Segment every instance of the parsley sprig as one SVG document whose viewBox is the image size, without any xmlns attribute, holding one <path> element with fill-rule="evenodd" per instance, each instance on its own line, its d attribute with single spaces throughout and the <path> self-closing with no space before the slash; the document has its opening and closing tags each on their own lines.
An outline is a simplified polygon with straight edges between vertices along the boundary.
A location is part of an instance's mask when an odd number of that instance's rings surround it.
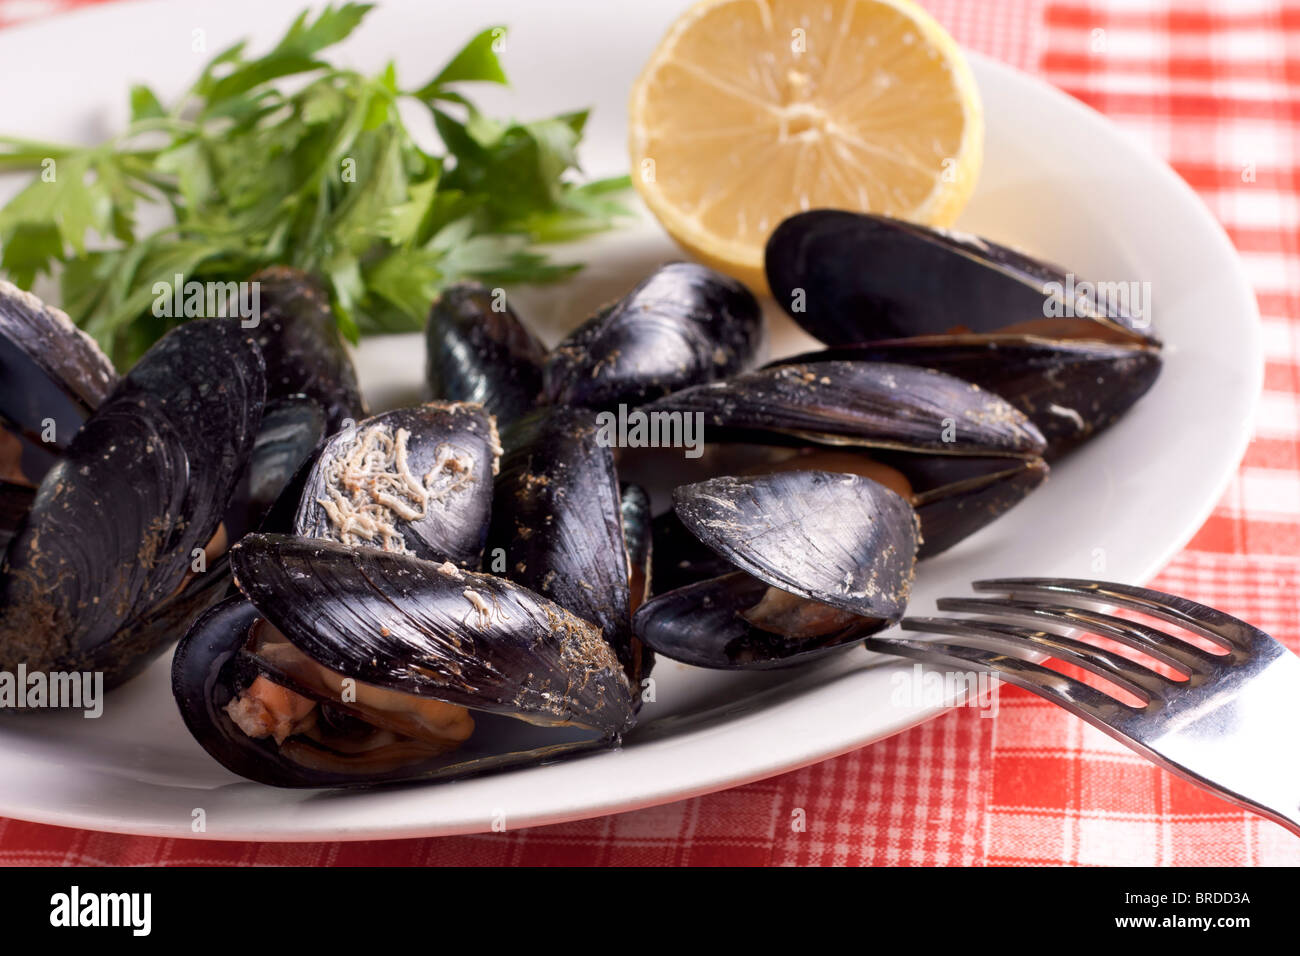
<svg viewBox="0 0 1300 956">
<path fill-rule="evenodd" d="M 98 340 L 119 365 L 127 366 L 177 320 L 153 316 L 154 285 L 182 273 L 188 281 L 241 281 L 267 265 L 288 264 L 317 274 L 327 283 L 342 331 L 355 342 L 361 333 L 417 330 L 439 288 L 463 276 L 494 282 L 546 281 L 570 275 L 579 266 L 554 263 L 533 244 L 574 238 L 610 227 L 625 212 L 617 201 L 627 178 L 578 182 L 575 153 L 588 115 L 584 110 L 530 122 L 501 121 L 482 114 L 462 92 L 464 83 L 507 83 L 495 47 L 504 27 L 481 31 L 428 82 L 414 89 L 401 86 L 392 63 L 375 76 L 330 65 L 319 54 L 353 33 L 372 5 L 346 3 L 328 7 L 312 20 L 305 11 L 269 53 L 249 58 L 243 41 L 215 55 L 189 90 L 169 108 L 145 85 L 130 90 L 130 125 L 110 141 L 89 148 L 0 136 L 0 171 L 39 169 L 42 173 L 0 210 L 0 270 L 28 289 L 39 273 L 58 274 L 64 310 Z M 429 109 L 446 154 L 429 153 L 417 144 L 399 116 L 398 103 L 408 98 Z M 142 236 L 137 229 L 137 207 L 144 202 L 169 206 L 171 223 Z M 297 78 L 288 92 L 280 81 Z"/>
</svg>

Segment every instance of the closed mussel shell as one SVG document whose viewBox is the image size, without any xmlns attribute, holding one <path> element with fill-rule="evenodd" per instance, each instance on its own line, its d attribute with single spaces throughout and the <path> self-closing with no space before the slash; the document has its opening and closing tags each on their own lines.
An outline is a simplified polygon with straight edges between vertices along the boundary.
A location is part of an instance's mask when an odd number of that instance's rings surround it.
<svg viewBox="0 0 1300 956">
<path fill-rule="evenodd" d="M 551 402 L 604 408 L 619 403 L 638 404 L 682 388 L 723 378 L 753 365 L 762 334 L 762 312 L 752 294 L 739 282 L 695 263 L 674 263 L 662 267 L 635 287 L 627 296 L 599 312 L 553 349 L 545 368 L 546 394 Z"/>
<path fill-rule="evenodd" d="M 535 412 L 506 429 L 502 437 L 505 450 L 497 482 L 488 548 L 505 554 L 505 576 L 545 596 L 581 618 L 598 626 L 634 679 L 638 678 L 639 654 L 632 635 L 628 560 L 618 482 L 612 449 L 601 444 L 593 410 L 559 406 Z"/>
<path fill-rule="evenodd" d="M 1005 399 L 1028 416 L 1047 441 L 1046 458 L 1055 459 L 1116 421 L 1153 386 L 1162 366 L 1160 351 L 1150 346 L 1079 340 L 1054 340 L 1021 335 L 989 334 L 985 335 L 941 335 L 882 341 L 812 352 L 771 363 L 777 365 L 843 360 L 903 363 L 930 368 L 973 383 Z"/>
<path fill-rule="evenodd" d="M 546 357 L 545 347 L 523 324 L 500 292 L 474 282 L 461 282 L 446 288 L 432 305 L 425 330 L 427 354 L 426 379 L 431 399 L 481 403 L 502 428 L 538 404 L 543 385 L 542 367 Z"/>
<path fill-rule="evenodd" d="M 252 332 L 267 361 L 268 397 L 276 398 L 303 393 L 316 401 L 325 412 L 330 432 L 336 431 L 348 419 L 357 420 L 365 415 L 365 405 L 359 390 L 355 369 L 342 341 L 328 295 L 323 286 L 309 274 L 289 267 L 277 266 L 262 271 L 251 277 L 258 290 L 259 302 L 258 324 Z"/>
<path fill-rule="evenodd" d="M 1062 297 L 1075 284 L 1065 269 L 981 238 L 875 215 L 836 210 L 812 210 L 794 215 L 780 224 L 765 246 L 765 269 L 773 296 L 805 330 L 827 345 L 836 346 L 955 331 L 993 332 L 1063 314 L 1079 321 L 1077 330 L 1061 325 L 1068 335 L 1128 342 L 1152 341 L 1145 317 L 1130 314 L 1127 303 L 1082 298 L 1065 302 Z"/>
<path fill-rule="evenodd" d="M 967 454 L 1039 457 L 1045 447 L 1041 433 L 1024 415 L 1001 398 L 970 383 L 933 370 L 884 362 L 827 361 L 769 368 L 741 374 L 721 382 L 685 389 L 653 402 L 646 410 L 702 414 L 708 442 L 734 437 L 763 440 L 786 435 L 790 440 L 956 455 Z"/>
</svg>

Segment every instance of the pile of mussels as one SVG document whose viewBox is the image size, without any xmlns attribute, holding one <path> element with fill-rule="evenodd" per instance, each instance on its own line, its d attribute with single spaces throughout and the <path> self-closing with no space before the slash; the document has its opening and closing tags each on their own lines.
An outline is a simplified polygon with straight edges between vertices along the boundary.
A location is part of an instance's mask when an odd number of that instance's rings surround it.
<svg viewBox="0 0 1300 956">
<path fill-rule="evenodd" d="M 918 559 L 942 551 L 1006 512 L 1046 478 L 1049 462 L 1114 421 L 1151 386 L 1160 368 L 1159 343 L 1128 314 L 1070 303 L 1072 318 L 1044 318 L 1045 288 L 1066 288 L 1062 271 L 991 243 L 874 216 L 815 210 L 784 221 L 767 245 L 767 274 L 775 299 L 828 348 L 754 368 L 763 332 L 759 304 L 740 284 L 696 264 L 667 264 L 548 352 L 491 289 L 453 286 L 432 307 L 427 329 L 429 402 L 368 417 L 323 291 L 307 276 L 284 268 L 261 273 L 261 323 L 247 331 L 234 319 L 193 320 L 166 335 L 124 377 L 61 313 L 7 284 L 0 291 L 0 669 L 103 671 L 110 686 L 126 681 L 183 634 L 173 661 L 173 692 L 188 728 L 213 757 L 241 776 L 280 786 L 340 786 L 471 773 L 617 743 L 634 724 L 655 653 L 708 668 L 776 668 L 857 643 L 903 615 Z M 620 405 L 702 415 L 709 444 L 762 450 L 744 467 L 674 489 L 673 508 L 655 517 L 643 488 L 619 482 L 620 451 L 598 437 L 597 413 Z"/>
</svg>

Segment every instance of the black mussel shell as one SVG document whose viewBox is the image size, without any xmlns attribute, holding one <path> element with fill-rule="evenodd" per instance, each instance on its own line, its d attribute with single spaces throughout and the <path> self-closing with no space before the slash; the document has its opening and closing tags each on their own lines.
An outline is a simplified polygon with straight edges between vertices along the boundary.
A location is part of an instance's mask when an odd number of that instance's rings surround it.
<svg viewBox="0 0 1300 956">
<path fill-rule="evenodd" d="M 680 487 L 674 490 L 675 509 L 682 522 L 701 540 L 736 567 L 789 593 L 861 615 L 894 620 L 901 616 L 910 594 L 919 535 L 919 521 L 905 498 L 863 476 L 817 471 L 796 471 L 741 478 L 726 476 Z"/>
<path fill-rule="evenodd" d="M 7 282 L 0 280 L 0 424 L 6 421 L 26 439 L 38 445 L 44 441 L 47 419 L 54 422 L 53 445 L 65 448 L 90 413 L 101 404 L 117 384 L 118 376 L 112 364 L 89 336 L 75 327 L 67 315 Z"/>
<path fill-rule="evenodd" d="M 744 373 L 724 381 L 682 390 L 652 403 L 646 410 L 703 414 L 706 442 L 740 437 L 761 441 L 777 436 L 832 445 L 856 445 L 943 454 L 1041 456 L 1045 443 L 1037 429 L 1023 414 L 1001 398 L 970 383 L 928 369 L 888 363 L 835 361 L 783 366 Z"/>
<path fill-rule="evenodd" d="M 500 447 L 494 420 L 476 403 L 429 403 L 376 415 L 332 436 L 320 451 L 305 482 L 294 524 L 296 534 L 408 553 L 433 561 L 449 560 L 465 568 L 479 568 L 486 538 Z"/>
<path fill-rule="evenodd" d="M 431 399 L 482 403 L 502 427 L 538 405 L 543 383 L 542 367 L 547 355 L 544 345 L 528 331 L 500 294 L 476 282 L 461 282 L 448 287 L 433 304 L 425 330 L 427 355 L 426 378 Z"/>
<path fill-rule="evenodd" d="M 260 309 L 258 324 L 252 332 L 265 357 L 270 399 L 303 393 L 315 400 L 325 412 L 331 433 L 336 430 L 348 419 L 357 420 L 365 416 L 365 405 L 360 393 L 354 368 L 341 339 L 327 292 L 318 281 L 306 273 L 287 267 L 273 267 L 255 274 L 250 280 L 258 284 Z"/>
<path fill-rule="evenodd" d="M 1045 460 L 1001 457 L 919 455 L 885 452 L 871 457 L 899 471 L 908 479 L 913 491 L 911 502 L 921 521 L 923 540 L 917 559 L 932 557 L 946 550 L 1010 510 L 1046 479 L 1049 469 Z"/>
<path fill-rule="evenodd" d="M 596 629 L 546 599 L 505 579 L 368 548 L 350 548 L 331 542 L 274 535 L 251 535 L 230 552 L 237 582 L 247 597 L 228 600 L 197 621 L 178 648 L 173 665 L 173 689 L 188 728 L 209 752 L 232 771 L 261 782 L 282 786 L 348 786 L 418 778 L 460 776 L 549 758 L 614 742 L 634 723 L 630 688 L 615 655 Z M 454 752 L 382 773 L 353 774 L 313 769 L 286 759 L 271 742 L 244 736 L 223 711 L 236 690 L 253 679 L 240 652 L 259 616 L 266 619 L 312 660 L 362 683 L 470 708 L 475 713 L 475 732 Z"/>
<path fill-rule="evenodd" d="M 715 381 L 752 365 L 762 336 L 762 315 L 756 299 L 743 285 L 708 268 L 692 263 L 672 263 L 659 268 L 619 301 L 601 310 L 554 349 L 545 367 L 546 394 L 553 403 L 605 407 L 621 403 L 638 404 L 688 386 Z"/>
<path fill-rule="evenodd" d="M 816 351 L 771 363 L 772 366 L 836 360 L 893 362 L 930 368 L 974 383 L 997 394 L 1026 414 L 1047 440 L 1046 458 L 1055 459 L 1116 421 L 1152 387 L 1163 365 L 1159 351 L 1151 346 L 1094 341 L 1052 340 L 1020 335 L 931 335 Z"/>
<path fill-rule="evenodd" d="M 983 239 L 875 215 L 835 210 L 814 210 L 794 215 L 780 224 L 767 242 L 765 256 L 766 275 L 774 297 L 806 331 L 827 345 L 835 346 L 956 331 L 993 332 L 1030 322 L 1041 323 L 1051 315 L 1069 315 L 1061 296 L 1073 285 L 1064 269 Z M 1131 341 L 1152 340 L 1145 319 L 1128 314 L 1121 303 L 1102 301 L 1079 317 L 1071 336 Z M 1076 316 L 1087 301 L 1068 303 Z M 1053 296 L 1062 308 L 1051 308 Z"/>
<path fill-rule="evenodd" d="M 727 574 L 661 594 L 642 606 L 633 619 L 637 635 L 659 654 L 700 666 L 730 668 L 781 666 L 859 639 L 900 619 L 910 594 L 920 536 L 918 516 L 901 496 L 869 479 L 856 475 L 816 471 L 790 471 L 748 478 L 721 477 L 676 489 L 676 510 L 684 526 L 745 575 Z M 737 615 L 757 604 L 770 587 L 851 614 L 839 629 L 806 640 L 764 632 Z"/>
<path fill-rule="evenodd" d="M 172 598 L 202 566 L 197 557 L 215 536 L 260 427 L 265 391 L 264 368 L 259 350 L 233 320 L 204 320 L 182 324 L 153 346 L 77 433 L 59 464 L 44 477 L 24 523 L 11 542 L 0 578 L 0 660 L 8 670 L 21 661 L 31 669 L 75 669 L 92 660 L 111 686 L 133 673 L 178 632 L 157 633 L 153 647 L 141 640 L 136 627 Z"/>
<path fill-rule="evenodd" d="M 556 406 L 527 415 L 501 434 L 505 451 L 496 485 L 488 547 L 505 551 L 507 576 L 599 627 L 634 680 L 639 678 L 639 649 L 632 635 L 628 556 L 623 531 L 619 484 L 611 448 L 600 443 L 595 412 L 584 408 Z"/>
<path fill-rule="evenodd" d="M 770 586 L 745 572 L 732 572 L 722 576 L 702 580 L 657 596 L 645 605 L 635 618 L 636 627 L 645 644 L 664 656 L 683 663 L 711 669 L 744 670 L 779 669 L 803 663 L 850 644 L 857 643 L 888 625 L 873 618 L 856 618 L 837 631 L 811 638 L 791 638 L 750 625 L 740 614 L 760 602 Z"/>
<path fill-rule="evenodd" d="M 0 456 L 3 460 L 0 477 L 23 484 L 40 482 L 85 420 L 117 384 L 119 378 L 111 362 L 88 335 L 76 328 L 67 315 L 7 282 L 0 280 Z"/>
<path fill-rule="evenodd" d="M 263 527 L 264 520 L 299 474 L 305 482 L 304 465 L 325 438 L 327 425 L 324 412 L 316 401 L 303 394 L 269 400 L 244 474 L 225 522 L 229 538 L 233 541 L 254 530 L 273 530 Z M 294 512 L 301 495 L 301 483 L 291 494 Z M 278 530 L 289 531 L 291 526 L 287 524 Z"/>
<path fill-rule="evenodd" d="M 230 717 L 225 706 L 262 672 L 296 692 L 320 700 L 322 715 L 328 707 L 318 695 L 266 670 L 262 662 L 245 650 L 256 629 L 265 625 L 257 609 L 240 595 L 219 605 L 197 620 L 177 647 L 172 666 L 172 690 L 186 727 L 207 752 L 229 770 L 245 778 L 268 785 L 293 788 L 364 787 L 409 780 L 459 777 L 548 761 L 574 753 L 608 747 L 611 739 L 601 733 L 577 726 L 567 727 L 539 726 L 505 716 L 474 710 L 474 731 L 459 748 L 441 756 L 380 771 L 362 770 L 344 772 L 307 766 L 286 756 L 270 738 L 256 739 L 245 734 Z"/>
</svg>

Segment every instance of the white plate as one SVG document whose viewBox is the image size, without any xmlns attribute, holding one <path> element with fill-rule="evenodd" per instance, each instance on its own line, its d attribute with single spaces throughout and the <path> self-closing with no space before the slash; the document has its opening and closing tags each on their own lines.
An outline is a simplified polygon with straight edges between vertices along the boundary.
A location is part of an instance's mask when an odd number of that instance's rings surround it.
<svg viewBox="0 0 1300 956">
<path fill-rule="evenodd" d="M 1034 79 L 974 56 L 989 123 L 984 174 L 960 226 L 1037 252 L 1098 280 L 1150 280 L 1157 328 L 1168 343 L 1165 371 L 1151 393 L 1119 424 L 1054 471 L 1048 484 L 988 529 L 922 567 L 911 608 L 925 614 L 942 593 L 966 593 L 971 579 L 1000 574 L 1098 575 L 1133 582 L 1147 581 L 1203 523 L 1245 450 L 1262 374 L 1259 321 L 1252 293 L 1228 239 L 1188 187 L 1170 169 L 1131 143 L 1096 113 Z M 649 806 L 763 778 L 860 747 L 929 718 L 940 709 L 892 705 L 893 678 L 907 667 L 852 649 L 814 668 L 780 674 L 719 674 L 664 661 L 657 667 L 658 697 L 622 750 L 475 780 L 356 793 L 282 791 L 239 780 L 210 759 L 188 736 L 173 708 L 165 660 L 109 699 L 103 717 L 27 716 L 0 721 L 0 814 L 28 820 L 138 834 L 256 840 L 344 840 L 460 833 L 488 829 L 496 817 L 512 829 Z M 528 118 L 593 103 L 585 161 L 597 175 L 624 169 L 625 92 L 681 3 L 498 0 L 470 3 L 409 1 L 385 3 L 345 48 L 348 61 L 372 70 L 392 56 L 410 85 L 432 73 L 458 43 L 486 24 L 511 26 L 505 59 L 514 90 L 484 90 L 486 106 Z M 192 30 L 204 28 L 209 52 L 249 34 L 262 44 L 275 39 L 298 4 L 257 0 L 115 4 L 0 33 L 0 130 L 37 137 L 88 140 L 121 127 L 128 83 L 146 80 L 166 95 L 184 87 L 203 58 L 191 51 Z M 676 252 L 651 223 L 573 248 L 593 265 L 565 287 L 520 296 L 521 310 L 555 336 Z M 368 343 L 361 351 L 362 382 L 379 405 L 399 399 L 418 387 L 423 348 L 402 338 Z M 774 352 L 803 344 L 785 321 L 774 330 Z M 192 832 L 193 810 L 205 811 L 207 832 Z"/>
</svg>

